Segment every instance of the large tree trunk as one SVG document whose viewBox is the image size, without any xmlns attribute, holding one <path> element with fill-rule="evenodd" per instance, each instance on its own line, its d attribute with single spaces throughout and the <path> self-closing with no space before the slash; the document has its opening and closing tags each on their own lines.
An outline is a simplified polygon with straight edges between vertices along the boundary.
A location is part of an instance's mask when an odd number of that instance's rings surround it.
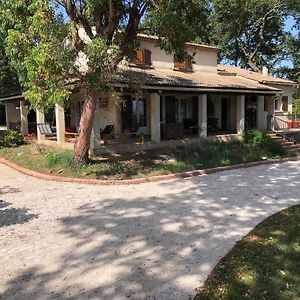
<svg viewBox="0 0 300 300">
<path fill-rule="evenodd" d="M 75 146 L 74 161 L 78 164 L 83 164 L 88 162 L 88 155 L 89 151 L 91 134 L 93 126 L 94 119 L 97 102 L 98 97 L 100 93 L 93 91 L 95 92 L 87 92 L 83 110 L 80 121 L 80 127 L 79 134 L 76 141 Z"/>
</svg>

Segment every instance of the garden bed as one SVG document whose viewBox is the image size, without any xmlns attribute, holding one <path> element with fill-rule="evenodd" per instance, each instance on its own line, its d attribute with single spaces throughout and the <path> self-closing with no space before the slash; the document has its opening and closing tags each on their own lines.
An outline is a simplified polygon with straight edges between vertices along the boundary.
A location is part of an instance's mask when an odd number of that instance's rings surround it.
<svg viewBox="0 0 300 300">
<path fill-rule="evenodd" d="M 73 162 L 73 151 L 53 148 L 31 143 L 15 148 L 6 148 L 0 149 L 0 156 L 26 168 L 43 173 L 61 176 L 79 178 L 109 180 L 117 180 L 139 178 L 178 173 L 179 172 L 225 166 L 276 158 L 284 157 L 286 154 L 278 143 L 267 140 L 262 142 L 256 135 L 252 144 L 253 137 L 245 141 L 231 141 L 227 142 L 213 141 L 202 141 L 194 144 L 176 148 L 167 148 L 141 152 L 131 154 L 113 155 L 109 155 L 98 157 L 93 157 L 87 165 L 75 165 Z"/>
</svg>

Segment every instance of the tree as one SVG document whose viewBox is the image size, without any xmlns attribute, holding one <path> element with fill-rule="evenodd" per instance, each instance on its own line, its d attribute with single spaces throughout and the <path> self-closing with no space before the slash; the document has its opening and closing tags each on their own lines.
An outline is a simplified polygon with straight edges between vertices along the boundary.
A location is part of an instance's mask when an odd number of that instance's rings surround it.
<svg viewBox="0 0 300 300">
<path fill-rule="evenodd" d="M 0 35 L 0 97 L 3 96 L 11 95 L 15 93 L 20 92 L 20 87 L 16 73 L 12 67 L 8 58 L 5 52 L 4 41 L 4 37 Z"/>
<path fill-rule="evenodd" d="M 293 0 L 248 0 L 244 1 L 234 0 L 212 0 L 213 7 L 212 26 L 214 32 L 211 39 L 223 49 L 222 57 L 243 67 L 249 66 L 254 71 L 260 72 L 259 66 L 265 65 L 271 62 L 275 62 L 282 50 L 282 46 L 285 38 L 284 25 L 285 17 L 289 15 L 296 16 L 300 10 L 300 5 L 299 1 Z"/>
<path fill-rule="evenodd" d="M 205 14 L 207 7 L 206 0 L 57 0 L 2 0 L 3 4 L 2 22 L 8 35 L 7 41 L 9 53 L 14 65 L 17 69 L 20 81 L 25 91 L 24 96 L 36 107 L 46 108 L 56 103 L 62 103 L 68 98 L 70 91 L 66 83 L 71 81 L 77 83 L 85 92 L 84 110 L 81 116 L 79 136 L 75 145 L 75 162 L 82 163 L 87 162 L 91 133 L 97 100 L 100 92 L 104 90 L 115 71 L 118 64 L 123 58 L 132 56 L 137 45 L 137 34 L 145 29 L 143 23 L 146 18 L 151 27 L 147 29 L 160 36 L 159 45 L 170 53 L 182 56 L 184 51 L 185 42 L 194 39 L 201 25 L 206 23 Z M 80 66 L 79 56 L 87 61 L 87 66 Z"/>
</svg>

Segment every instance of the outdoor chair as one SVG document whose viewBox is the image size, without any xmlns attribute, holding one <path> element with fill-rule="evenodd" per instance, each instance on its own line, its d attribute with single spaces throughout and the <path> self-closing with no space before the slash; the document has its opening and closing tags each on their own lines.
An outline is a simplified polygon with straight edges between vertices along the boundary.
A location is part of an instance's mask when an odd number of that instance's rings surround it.
<svg viewBox="0 0 300 300">
<path fill-rule="evenodd" d="M 41 134 L 45 135 L 45 137 L 56 137 L 56 132 L 53 132 L 53 131 L 49 123 L 38 123 L 37 126 Z"/>
</svg>

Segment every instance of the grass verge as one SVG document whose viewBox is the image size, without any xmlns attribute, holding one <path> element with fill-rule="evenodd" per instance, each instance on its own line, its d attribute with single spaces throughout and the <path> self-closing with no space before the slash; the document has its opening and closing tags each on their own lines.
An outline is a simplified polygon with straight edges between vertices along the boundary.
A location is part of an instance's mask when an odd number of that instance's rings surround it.
<svg viewBox="0 0 300 300">
<path fill-rule="evenodd" d="M 237 243 L 233 249 L 223 258 L 215 268 L 194 300 L 206 300 L 223 299 L 221 300 L 262 299 L 291 300 L 300 299 L 300 204 L 285 210 L 270 217 L 261 223 L 247 235 L 244 239 Z"/>
<path fill-rule="evenodd" d="M 210 168 L 283 157 L 287 155 L 280 145 L 273 141 L 266 140 L 265 138 L 255 134 L 254 136 L 250 135 L 243 141 L 238 140 L 226 142 L 205 140 L 198 143 L 176 148 L 166 148 L 130 154 L 96 157 L 91 160 L 87 165 L 80 166 L 73 164 L 73 151 L 47 147 L 33 143 L 14 148 L 4 148 L 0 149 L 0 156 L 26 168 L 48 174 L 80 178 L 121 180 L 126 179 L 146 177 L 169 174 L 185 171 Z"/>
</svg>

